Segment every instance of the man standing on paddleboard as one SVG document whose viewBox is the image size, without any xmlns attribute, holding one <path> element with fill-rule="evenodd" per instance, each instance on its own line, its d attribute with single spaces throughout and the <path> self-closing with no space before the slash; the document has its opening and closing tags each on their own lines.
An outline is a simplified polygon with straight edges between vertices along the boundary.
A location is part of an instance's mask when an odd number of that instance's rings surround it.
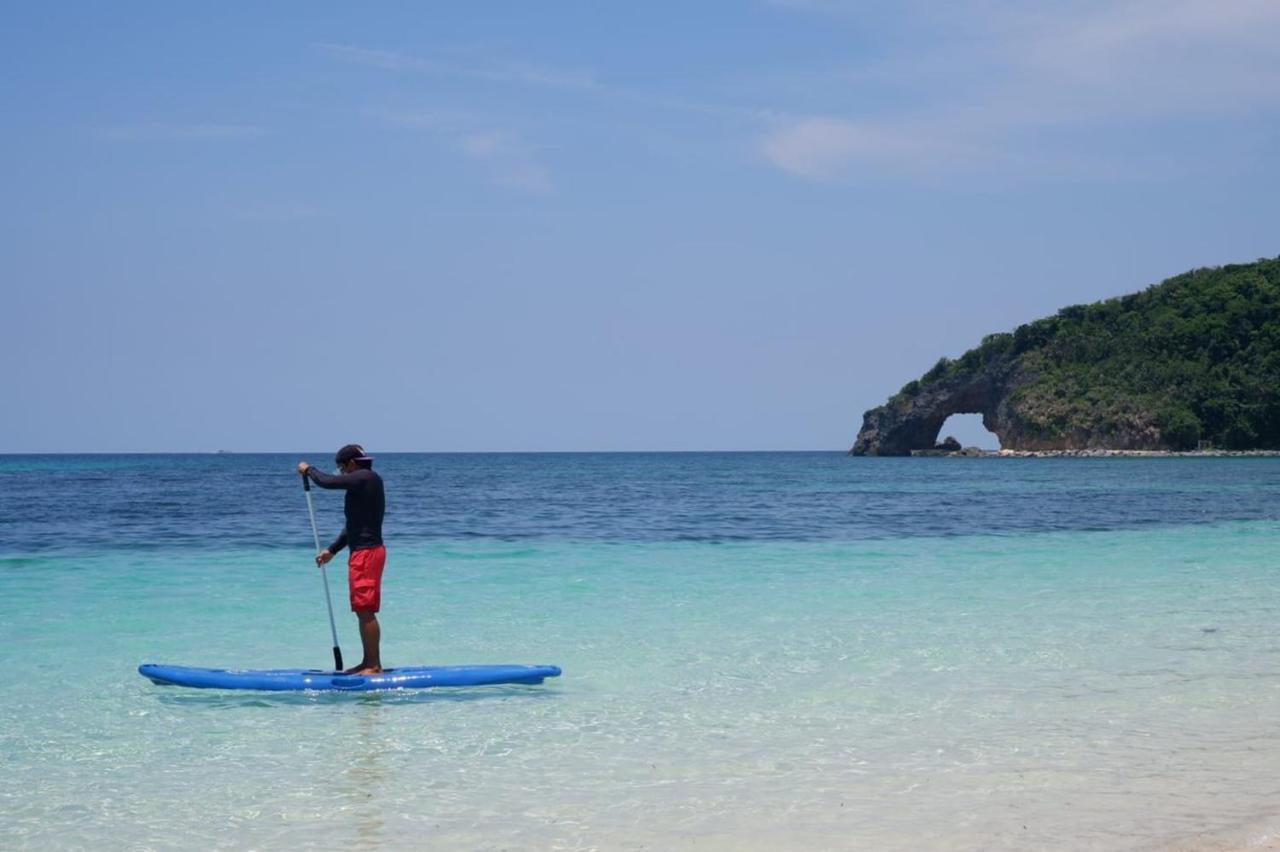
<svg viewBox="0 0 1280 852">
<path fill-rule="evenodd" d="M 336 539 L 316 556 L 317 566 L 325 565 L 345 546 L 350 548 L 348 567 L 350 604 L 358 619 L 364 657 L 360 664 L 347 670 L 347 674 L 374 674 L 382 671 L 380 656 L 380 627 L 376 614 L 380 607 L 381 580 L 386 556 L 382 535 L 385 501 L 383 481 L 372 469 L 373 459 L 358 444 L 348 444 L 339 449 L 335 457 L 338 475 L 325 474 L 303 460 L 298 465 L 298 471 L 322 488 L 345 490 L 344 508 L 346 524 Z"/>
</svg>

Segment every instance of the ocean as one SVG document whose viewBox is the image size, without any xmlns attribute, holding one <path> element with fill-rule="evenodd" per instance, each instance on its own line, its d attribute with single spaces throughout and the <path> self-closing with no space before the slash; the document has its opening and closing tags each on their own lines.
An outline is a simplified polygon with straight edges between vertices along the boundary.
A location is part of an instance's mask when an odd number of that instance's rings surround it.
<svg viewBox="0 0 1280 852">
<path fill-rule="evenodd" d="M 0 835 L 8 849 L 326 848 L 539 849 L 1182 849 L 1248 847 L 1280 836 L 1280 458 L 973 459 L 850 458 L 840 453 L 384 454 L 377 459 L 388 493 L 382 651 L 385 664 L 557 663 L 565 674 L 542 685 L 352 695 L 243 693 L 158 687 L 135 673 L 140 662 L 255 668 L 330 665 L 329 628 L 296 461 L 330 464 L 332 450 L 283 455 L 0 456 L 0 640 L 7 662 L 0 712 Z M 328 571 L 344 656 L 360 657 L 341 558 Z M 322 542 L 342 527 L 340 493 L 314 490 Z"/>
</svg>

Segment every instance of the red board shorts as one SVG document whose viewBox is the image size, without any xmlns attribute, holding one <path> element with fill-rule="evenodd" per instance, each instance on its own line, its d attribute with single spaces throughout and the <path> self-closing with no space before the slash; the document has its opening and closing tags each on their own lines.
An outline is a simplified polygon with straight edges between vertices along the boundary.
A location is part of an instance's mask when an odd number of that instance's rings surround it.
<svg viewBox="0 0 1280 852">
<path fill-rule="evenodd" d="M 356 612 L 377 613 L 380 607 L 381 580 L 386 558 L 385 546 L 380 546 L 353 551 L 349 554 L 348 567 L 349 590 L 351 610 Z"/>
</svg>

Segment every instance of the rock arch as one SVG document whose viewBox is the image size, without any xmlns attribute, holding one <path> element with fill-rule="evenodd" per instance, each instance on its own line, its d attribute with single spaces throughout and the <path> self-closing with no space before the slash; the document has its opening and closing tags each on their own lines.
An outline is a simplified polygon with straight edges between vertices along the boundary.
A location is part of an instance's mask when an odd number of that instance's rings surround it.
<svg viewBox="0 0 1280 852">
<path fill-rule="evenodd" d="M 980 414 L 985 428 L 996 435 L 1003 447 L 1014 446 L 1017 430 L 1008 403 L 1013 367 L 1012 361 L 1002 361 L 977 370 L 967 371 L 927 384 L 912 395 L 898 395 L 884 405 L 866 412 L 862 427 L 850 452 L 854 455 L 873 455 L 896 456 L 909 455 L 912 450 L 932 449 L 944 422 L 953 414 Z"/>
<path fill-rule="evenodd" d="M 962 447 L 973 447 L 984 451 L 993 452 L 1001 449 L 998 437 L 983 426 L 981 413 L 958 413 L 947 416 L 935 440 L 935 446 L 939 445 L 948 438 Z"/>
</svg>

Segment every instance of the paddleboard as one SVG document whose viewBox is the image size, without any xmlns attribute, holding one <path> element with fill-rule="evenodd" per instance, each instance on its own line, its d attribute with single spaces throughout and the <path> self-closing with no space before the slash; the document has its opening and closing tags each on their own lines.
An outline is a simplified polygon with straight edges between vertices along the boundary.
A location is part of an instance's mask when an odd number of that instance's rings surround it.
<svg viewBox="0 0 1280 852">
<path fill-rule="evenodd" d="M 340 691 L 347 692 L 509 684 L 541 684 L 545 678 L 560 676 L 561 668 L 551 665 L 485 665 L 408 667 L 387 669 L 376 675 L 349 675 L 339 672 L 311 669 L 246 670 L 205 668 L 145 663 L 138 668 L 139 673 L 157 684 L 202 688 L 280 691 Z"/>
</svg>

